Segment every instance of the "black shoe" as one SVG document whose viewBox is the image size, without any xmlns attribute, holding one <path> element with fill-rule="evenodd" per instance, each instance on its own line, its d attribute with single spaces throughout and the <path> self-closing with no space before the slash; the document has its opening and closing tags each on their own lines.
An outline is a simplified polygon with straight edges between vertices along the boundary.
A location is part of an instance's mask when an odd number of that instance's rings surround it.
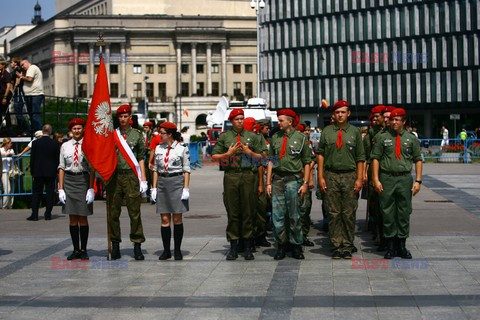
<svg viewBox="0 0 480 320">
<path fill-rule="evenodd" d="M 396 251 L 394 247 L 394 238 L 385 238 L 386 248 L 387 246 L 387 251 L 384 256 L 384 259 L 391 259 L 395 257 L 396 253 Z"/>
<path fill-rule="evenodd" d="M 260 236 L 262 237 L 257 237 L 255 241 L 256 246 L 263 247 L 271 247 L 271 243 L 264 237 L 266 236 Z"/>
<path fill-rule="evenodd" d="M 51 216 L 52 215 L 45 215 L 44 218 L 47 222 L 48 221 L 52 219 Z"/>
<path fill-rule="evenodd" d="M 254 245 L 254 241 L 249 239 L 245 239 L 244 241 L 245 245 L 245 252 L 244 256 L 245 260 L 253 260 L 255 259 L 253 253 L 253 248 L 255 248 Z"/>
<path fill-rule="evenodd" d="M 119 246 L 119 243 L 117 242 L 112 242 L 112 246 L 111 259 L 114 260 L 120 259 L 121 257 Z"/>
<path fill-rule="evenodd" d="M 312 247 L 315 245 L 313 242 L 306 237 L 304 237 L 303 245 L 305 246 Z"/>
<path fill-rule="evenodd" d="M 295 245 L 293 246 L 292 257 L 298 260 L 301 260 L 305 259 L 304 255 L 303 255 L 301 246 L 299 245 Z"/>
<path fill-rule="evenodd" d="M 279 244 L 277 250 L 277 251 L 274 257 L 274 260 L 280 260 L 284 259 L 286 255 L 284 246 Z"/>
<path fill-rule="evenodd" d="M 238 242 L 237 240 L 234 240 L 230 241 L 230 248 L 227 254 L 226 259 L 227 260 L 236 260 L 238 257 Z"/>
<path fill-rule="evenodd" d="M 293 249 L 293 247 L 291 243 L 287 242 L 284 246 L 285 253 L 286 252 L 291 252 Z"/>
<path fill-rule="evenodd" d="M 241 253 L 245 252 L 245 240 L 241 238 L 238 240 L 237 251 L 239 253 Z"/>
<path fill-rule="evenodd" d="M 135 243 L 134 246 L 134 256 L 135 260 L 144 260 L 144 256 L 141 249 L 141 244 L 139 243 Z"/>
<path fill-rule="evenodd" d="M 343 254 L 339 251 L 338 250 L 334 251 L 332 255 L 332 259 L 339 259 L 343 258 Z"/>
<path fill-rule="evenodd" d="M 159 256 L 159 260 L 166 260 L 171 258 L 172 256 L 171 251 L 169 250 L 164 250 L 160 257 Z"/>
<path fill-rule="evenodd" d="M 177 260 L 183 260 L 183 256 L 180 250 L 177 251 L 176 249 L 174 252 L 174 259 Z"/>
<path fill-rule="evenodd" d="M 412 256 L 410 252 L 406 247 L 406 238 L 400 238 L 399 241 L 400 248 L 398 254 L 402 259 L 412 259 Z"/>
<path fill-rule="evenodd" d="M 67 260 L 70 260 L 81 259 L 81 253 L 78 251 L 73 251 L 72 254 L 70 254 L 67 258 Z"/>
<path fill-rule="evenodd" d="M 352 255 L 349 251 L 345 251 L 344 253 L 343 251 L 343 258 L 346 259 L 352 259 Z"/>
<path fill-rule="evenodd" d="M 31 216 L 27 218 L 26 219 L 26 220 L 31 221 L 38 221 L 38 217 Z"/>
<path fill-rule="evenodd" d="M 352 249 L 352 253 L 354 253 L 358 252 L 358 250 L 356 246 L 353 246 Z"/>
<path fill-rule="evenodd" d="M 83 260 L 89 260 L 89 256 L 86 250 L 82 250 L 80 253 L 80 259 Z"/>
</svg>

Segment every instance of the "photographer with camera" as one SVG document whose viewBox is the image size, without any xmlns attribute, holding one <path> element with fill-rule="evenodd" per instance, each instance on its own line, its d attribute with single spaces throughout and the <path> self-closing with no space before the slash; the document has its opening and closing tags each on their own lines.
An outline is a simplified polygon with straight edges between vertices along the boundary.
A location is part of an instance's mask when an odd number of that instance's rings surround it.
<svg viewBox="0 0 480 320">
<path fill-rule="evenodd" d="M 32 64 L 27 60 L 22 60 L 20 66 L 24 70 L 27 72 L 24 76 L 21 72 L 16 72 L 17 76 L 21 78 L 24 82 L 23 88 L 25 99 L 25 101 L 31 122 L 31 131 L 39 130 L 42 126 L 42 122 L 40 112 L 40 108 L 44 100 L 43 81 L 43 76 L 41 71 L 37 66 Z"/>
<path fill-rule="evenodd" d="M 11 76 L 13 87 L 13 93 L 14 113 L 17 120 L 17 134 L 20 135 L 25 134 L 26 129 L 28 129 L 24 122 L 25 121 L 24 114 L 24 108 L 25 102 L 23 90 L 23 86 L 24 82 L 20 76 L 16 76 L 18 71 L 22 76 L 25 76 L 25 72 L 20 66 L 21 58 L 17 57 L 13 57 L 10 62 L 10 66 L 12 71 Z"/>
<path fill-rule="evenodd" d="M 6 70 L 7 66 L 7 62 L 2 60 L 0 63 L 0 95 L 1 99 L 0 108 L 0 127 L 4 117 L 8 111 L 8 109 L 12 95 L 11 88 L 11 78 L 10 73 Z M 7 116 L 7 128 L 9 123 Z"/>
</svg>

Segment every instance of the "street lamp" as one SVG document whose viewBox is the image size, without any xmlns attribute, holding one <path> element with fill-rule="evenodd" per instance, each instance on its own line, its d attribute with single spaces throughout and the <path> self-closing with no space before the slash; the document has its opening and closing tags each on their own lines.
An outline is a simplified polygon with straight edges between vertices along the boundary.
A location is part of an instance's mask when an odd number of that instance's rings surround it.
<svg viewBox="0 0 480 320">
<path fill-rule="evenodd" d="M 250 7 L 256 11 L 256 20 L 257 42 L 257 98 L 260 98 L 260 31 L 259 14 L 259 10 L 265 8 L 265 1 L 263 0 L 252 0 L 250 3 Z"/>
<path fill-rule="evenodd" d="M 147 104 L 148 100 L 147 93 L 147 82 L 146 82 L 149 78 L 148 76 L 144 76 L 144 80 L 143 78 L 144 84 L 144 116 L 145 122 L 146 120 L 148 115 Z"/>
</svg>

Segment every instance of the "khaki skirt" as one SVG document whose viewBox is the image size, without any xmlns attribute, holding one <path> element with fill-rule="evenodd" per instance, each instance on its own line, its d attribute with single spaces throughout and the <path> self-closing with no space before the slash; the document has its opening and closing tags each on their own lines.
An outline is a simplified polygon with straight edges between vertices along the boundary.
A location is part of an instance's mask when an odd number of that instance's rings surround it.
<svg viewBox="0 0 480 320">
<path fill-rule="evenodd" d="M 159 175 L 157 183 L 157 199 L 156 204 L 157 206 L 156 211 L 158 214 L 165 213 L 184 213 L 189 211 L 189 204 L 188 200 L 181 200 L 183 190 L 184 182 L 184 175 L 175 176 L 171 177 L 163 177 Z"/>
</svg>

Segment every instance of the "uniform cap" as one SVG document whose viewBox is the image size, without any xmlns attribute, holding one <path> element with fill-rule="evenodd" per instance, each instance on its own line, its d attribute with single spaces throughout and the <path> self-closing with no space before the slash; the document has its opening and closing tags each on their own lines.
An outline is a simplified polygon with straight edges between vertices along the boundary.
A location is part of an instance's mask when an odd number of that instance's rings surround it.
<svg viewBox="0 0 480 320">
<path fill-rule="evenodd" d="M 243 125 L 244 129 L 249 131 L 253 131 L 255 124 L 255 119 L 252 117 L 247 117 L 249 118 L 245 118 L 244 121 Z"/>
<path fill-rule="evenodd" d="M 71 130 L 73 126 L 78 125 L 86 126 L 85 125 L 85 121 L 81 118 L 75 118 L 71 120 L 68 125 L 68 129 Z"/>
<path fill-rule="evenodd" d="M 117 116 L 121 114 L 126 113 L 131 114 L 131 109 L 130 105 L 126 104 L 121 105 L 117 110 L 116 113 Z"/>
<path fill-rule="evenodd" d="M 236 117 L 240 115 L 244 115 L 244 112 L 242 108 L 236 108 L 232 110 L 229 115 L 228 120 L 231 121 Z"/>
<path fill-rule="evenodd" d="M 152 126 L 153 128 L 153 123 L 149 121 L 148 121 L 144 123 L 143 126 L 143 127 L 147 126 L 151 128 Z"/>
<path fill-rule="evenodd" d="M 396 108 L 392 111 L 391 111 L 390 115 L 391 119 L 392 117 L 401 116 L 405 116 L 406 114 L 405 110 L 402 108 Z"/>
<path fill-rule="evenodd" d="M 383 113 L 391 112 L 395 109 L 397 108 L 393 106 L 385 106 L 384 111 L 383 109 Z"/>
<path fill-rule="evenodd" d="M 305 125 L 301 123 L 302 124 L 298 124 L 297 129 L 296 127 L 297 130 L 302 132 L 305 131 Z"/>
<path fill-rule="evenodd" d="M 372 114 L 377 113 L 383 113 L 383 111 L 385 108 L 385 106 L 383 105 L 378 105 L 374 107 L 371 110 L 371 112 Z"/>
<path fill-rule="evenodd" d="M 162 122 L 164 123 L 160 124 L 160 128 L 170 129 L 177 130 L 177 126 L 172 122 L 166 121 L 168 122 Z"/>
<path fill-rule="evenodd" d="M 341 100 L 337 102 L 336 102 L 332 108 L 331 112 L 332 111 L 333 112 L 337 109 L 344 107 L 348 107 L 350 106 L 348 102 L 345 100 Z"/>
</svg>

